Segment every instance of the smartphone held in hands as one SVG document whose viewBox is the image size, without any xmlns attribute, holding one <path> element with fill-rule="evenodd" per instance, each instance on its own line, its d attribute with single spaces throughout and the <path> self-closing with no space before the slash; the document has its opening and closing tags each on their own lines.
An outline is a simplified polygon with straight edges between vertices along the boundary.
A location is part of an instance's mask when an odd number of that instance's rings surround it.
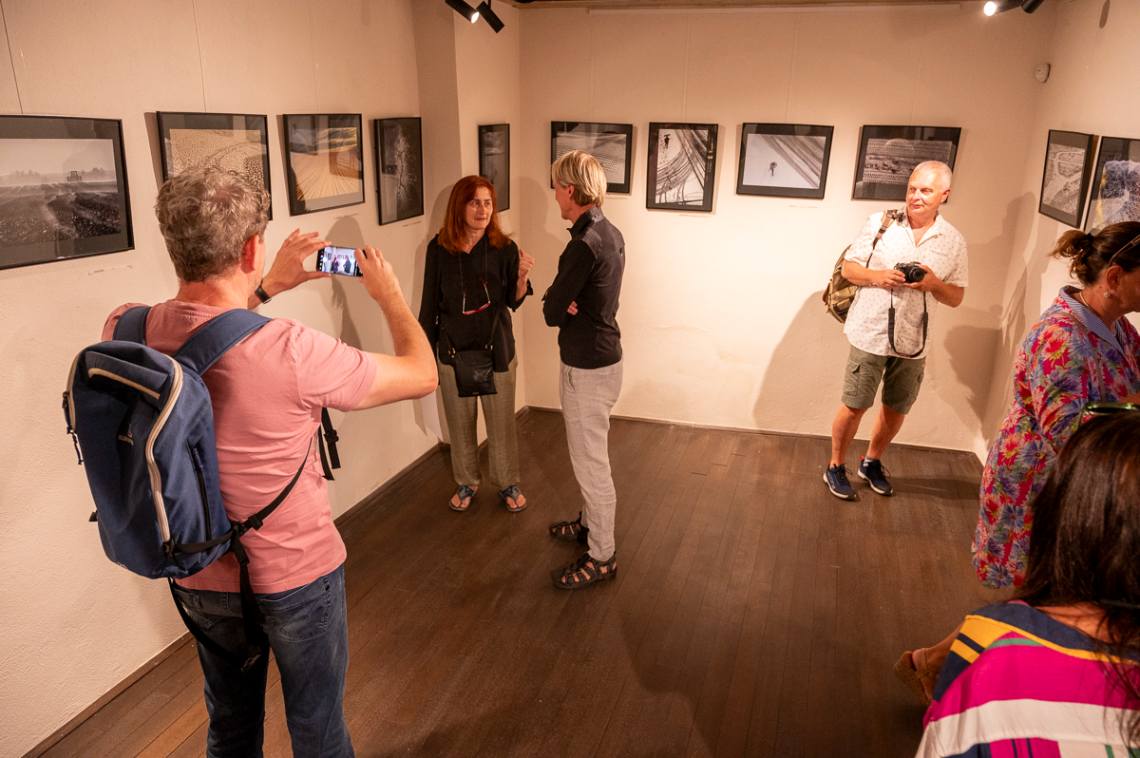
<svg viewBox="0 0 1140 758">
<path fill-rule="evenodd" d="M 353 248 L 334 246 L 330 245 L 320 249 L 317 254 L 316 263 L 316 271 L 339 275 L 361 277 L 362 273 L 357 264 Z"/>
</svg>

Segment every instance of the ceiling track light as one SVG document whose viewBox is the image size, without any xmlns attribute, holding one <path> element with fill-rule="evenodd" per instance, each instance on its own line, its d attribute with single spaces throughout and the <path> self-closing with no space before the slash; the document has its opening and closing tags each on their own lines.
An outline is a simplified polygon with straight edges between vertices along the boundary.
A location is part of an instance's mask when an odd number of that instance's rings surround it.
<svg viewBox="0 0 1140 758">
<path fill-rule="evenodd" d="M 983 4 L 983 13 L 987 16 L 992 16 L 1010 10 L 1017 8 L 1021 8 L 1025 13 L 1033 13 L 1041 4 L 1044 0 L 989 0 Z"/>
<path fill-rule="evenodd" d="M 491 9 L 491 0 L 483 0 L 475 10 L 487 23 L 495 33 L 499 33 L 504 27 L 504 23 L 498 15 Z"/>
<path fill-rule="evenodd" d="M 473 24 L 477 22 L 479 18 L 479 12 L 462 0 L 445 0 L 446 4 Z"/>
</svg>

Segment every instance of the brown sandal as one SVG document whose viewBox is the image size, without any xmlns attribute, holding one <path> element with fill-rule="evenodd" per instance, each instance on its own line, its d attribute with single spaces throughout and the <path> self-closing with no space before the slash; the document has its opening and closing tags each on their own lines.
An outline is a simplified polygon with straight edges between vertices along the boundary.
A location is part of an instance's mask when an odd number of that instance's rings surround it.
<svg viewBox="0 0 1140 758">
<path fill-rule="evenodd" d="M 477 491 L 478 490 L 467 485 L 459 485 L 453 497 L 454 499 L 448 501 L 448 505 L 453 511 L 464 512 L 468 510 Z"/>
<path fill-rule="evenodd" d="M 912 651 L 904 651 L 894 666 L 894 671 L 899 679 L 906 685 L 925 707 L 931 704 L 937 672 L 933 672 L 925 665 L 920 666 L 918 659 L 921 649 Z"/>
<path fill-rule="evenodd" d="M 499 496 L 503 504 L 508 511 L 512 513 L 517 513 L 523 511 L 527 507 L 528 503 L 525 497 L 517 484 L 513 484 L 499 491 Z"/>
<path fill-rule="evenodd" d="M 588 541 L 589 528 L 581 523 L 581 511 L 577 518 L 571 521 L 562 521 L 551 524 L 548 528 L 550 535 L 554 538 L 563 541 L 572 542 L 576 542 L 581 545 L 586 545 Z"/>
<path fill-rule="evenodd" d="M 616 559 L 616 554 L 606 561 L 596 561 L 587 551 L 578 560 L 562 569 L 553 571 L 551 575 L 555 588 L 573 590 L 584 588 L 592 584 L 614 578 L 617 570 Z"/>
</svg>

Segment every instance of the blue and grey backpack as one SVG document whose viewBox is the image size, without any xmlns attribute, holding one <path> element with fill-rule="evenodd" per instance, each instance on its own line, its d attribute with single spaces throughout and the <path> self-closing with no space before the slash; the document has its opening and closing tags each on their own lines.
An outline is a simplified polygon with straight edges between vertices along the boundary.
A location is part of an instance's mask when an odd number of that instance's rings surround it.
<svg viewBox="0 0 1140 758">
<path fill-rule="evenodd" d="M 257 529 L 292 490 L 308 458 L 308 452 L 289 483 L 272 502 L 243 522 L 230 522 L 220 491 L 211 398 L 202 376 L 224 353 L 270 320 L 248 310 L 236 309 L 218 315 L 198 329 L 172 357 L 145 345 L 145 322 L 150 307 L 140 306 L 127 310 L 117 323 L 112 340 L 88 346 L 76 356 L 63 397 L 64 412 L 79 462 L 84 465 L 96 508 L 90 519 L 97 523 L 105 554 L 113 561 L 146 578 L 169 578 L 176 605 L 190 631 L 207 647 L 232 659 L 238 654 L 220 649 L 188 618 L 173 588 L 173 579 L 191 576 L 233 549 L 240 568 L 242 599 L 249 649 L 240 654 L 244 665 L 252 664 L 258 643 L 264 639 L 248 573 L 248 560 L 239 538 L 248 529 Z M 331 422 L 326 411 L 322 413 L 323 426 L 333 468 L 339 465 Z M 326 477 L 332 479 L 323 444 L 319 444 Z"/>
</svg>

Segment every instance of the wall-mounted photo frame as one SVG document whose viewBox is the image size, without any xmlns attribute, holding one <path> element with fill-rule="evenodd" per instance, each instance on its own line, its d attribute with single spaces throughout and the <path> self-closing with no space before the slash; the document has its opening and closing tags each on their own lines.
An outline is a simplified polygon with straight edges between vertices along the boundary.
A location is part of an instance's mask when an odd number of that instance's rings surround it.
<svg viewBox="0 0 1140 758">
<path fill-rule="evenodd" d="M 832 126 L 762 123 L 744 123 L 742 127 L 738 173 L 737 194 L 817 199 L 824 198 L 834 128 Z"/>
<path fill-rule="evenodd" d="M 1101 137 L 1084 231 L 1095 233 L 1107 225 L 1124 221 L 1140 221 L 1140 139 Z"/>
<path fill-rule="evenodd" d="M 491 182 L 495 189 L 497 204 L 496 211 L 501 212 L 510 209 L 510 124 L 478 125 L 479 165 L 479 174 Z"/>
<path fill-rule="evenodd" d="M 1048 133 L 1038 212 L 1075 228 L 1081 225 L 1094 157 L 1095 135 L 1082 133 L 1049 129 Z"/>
<path fill-rule="evenodd" d="M 862 127 L 852 199 L 900 201 L 905 199 L 909 175 L 918 164 L 928 160 L 943 161 L 953 170 L 962 131 L 958 127 L 902 126 L 866 125 Z"/>
<path fill-rule="evenodd" d="M 211 166 L 236 172 L 272 196 L 271 188 L 267 122 L 266 115 L 187 112 L 157 112 L 156 116 L 160 146 L 160 155 L 163 181 L 192 168 Z M 272 219 L 272 202 L 268 216 Z"/>
<path fill-rule="evenodd" d="M 715 182 L 715 171 L 718 125 L 687 123 L 650 123 L 648 140 L 647 185 L 646 208 L 711 212 Z"/>
<path fill-rule="evenodd" d="M 382 225 L 424 215 L 424 184 L 421 119 L 417 117 L 374 119 L 374 150 L 376 165 L 379 221 Z"/>
<path fill-rule="evenodd" d="M 37 116 L 0 116 L 0 269 L 110 253 L 133 249 L 133 232 L 120 120 Z"/>
<path fill-rule="evenodd" d="M 362 133 L 362 118 L 360 114 L 290 114 L 283 117 L 289 195 L 290 215 L 296 215 L 364 203 Z"/>
<path fill-rule="evenodd" d="M 633 136 L 633 124 L 551 121 L 551 165 L 564 154 L 573 150 L 582 150 L 597 159 L 604 169 L 607 181 L 607 193 L 629 193 L 631 184 Z"/>
</svg>

